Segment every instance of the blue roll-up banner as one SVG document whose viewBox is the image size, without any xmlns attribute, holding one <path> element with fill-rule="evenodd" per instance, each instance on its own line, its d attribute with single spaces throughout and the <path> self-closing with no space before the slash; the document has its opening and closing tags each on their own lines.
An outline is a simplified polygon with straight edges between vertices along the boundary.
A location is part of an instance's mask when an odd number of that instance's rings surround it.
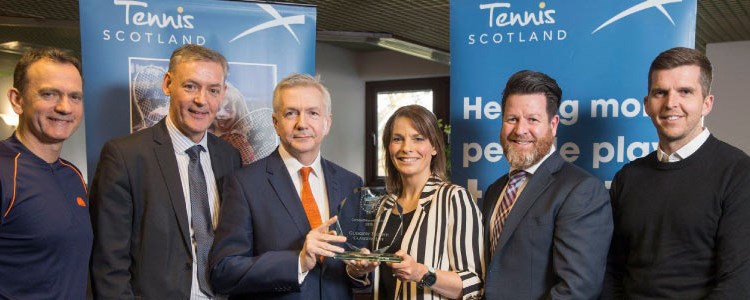
<svg viewBox="0 0 750 300">
<path fill-rule="evenodd" d="M 199 44 L 221 52 L 229 62 L 228 87 L 224 103 L 211 130 L 240 149 L 244 159 L 257 160 L 271 153 L 278 143 L 271 119 L 273 89 L 278 80 L 294 72 L 313 74 L 315 70 L 314 55 L 315 47 L 316 7 L 213 0 L 157 0 L 144 1 L 122 0 L 81 0 L 79 4 L 83 63 L 86 124 L 86 148 L 88 168 L 94 170 L 101 148 L 106 141 L 153 125 L 166 114 L 169 99 L 162 93 L 161 84 L 172 51 L 185 44 Z"/>
<path fill-rule="evenodd" d="M 565 159 L 587 170 L 608 184 L 623 164 L 656 150 L 658 139 L 654 128 L 644 111 L 642 99 L 647 93 L 647 74 L 651 62 L 660 52 L 676 46 L 693 47 L 695 41 L 696 1 L 666 0 L 587 1 L 574 0 L 542 1 L 482 1 L 452 0 L 450 4 L 451 68 L 452 179 L 455 183 L 466 186 L 476 198 L 481 198 L 482 190 L 509 170 L 499 140 L 501 121 L 501 95 L 507 80 L 513 73 L 525 69 L 543 72 L 556 79 L 564 92 L 559 113 L 561 119 L 557 134 L 557 149 Z"/>
</svg>

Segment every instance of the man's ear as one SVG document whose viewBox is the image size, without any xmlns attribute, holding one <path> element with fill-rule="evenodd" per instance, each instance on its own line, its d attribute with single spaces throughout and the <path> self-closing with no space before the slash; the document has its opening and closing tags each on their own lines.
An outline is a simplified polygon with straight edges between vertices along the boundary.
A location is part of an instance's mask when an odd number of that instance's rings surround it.
<svg viewBox="0 0 750 300">
<path fill-rule="evenodd" d="M 324 135 L 326 135 L 328 134 L 332 124 L 332 114 L 329 114 L 324 121 Z"/>
<path fill-rule="evenodd" d="M 558 115 L 556 113 L 551 120 L 550 125 L 551 125 L 552 135 L 555 136 L 556 136 L 556 132 L 558 127 L 559 121 L 560 120 Z"/>
<path fill-rule="evenodd" d="M 169 86 L 172 82 L 172 80 L 170 72 L 166 72 L 163 79 L 162 86 L 163 93 L 167 96 L 170 96 Z"/>
<path fill-rule="evenodd" d="M 711 111 L 713 106 L 714 100 L 714 95 L 709 95 L 704 98 L 702 110 L 702 116 L 707 116 Z"/>
<path fill-rule="evenodd" d="M 12 88 L 8 91 L 7 95 L 11 105 L 13 109 L 16 114 L 21 115 L 23 112 L 23 103 L 24 99 L 23 99 L 19 90 L 15 88 Z"/>
</svg>

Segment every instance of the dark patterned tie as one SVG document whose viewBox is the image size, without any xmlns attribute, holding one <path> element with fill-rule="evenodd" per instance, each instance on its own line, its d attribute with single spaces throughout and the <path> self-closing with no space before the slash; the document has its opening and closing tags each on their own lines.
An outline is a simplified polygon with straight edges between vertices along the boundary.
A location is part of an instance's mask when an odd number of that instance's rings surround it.
<svg viewBox="0 0 750 300">
<path fill-rule="evenodd" d="M 498 242 L 506 220 L 512 208 L 521 185 L 528 174 L 526 171 L 518 170 L 511 174 L 505 193 L 497 210 L 495 220 L 493 226 L 493 235 L 491 241 L 491 254 L 494 254 Z"/>
<path fill-rule="evenodd" d="M 200 160 L 200 153 L 205 149 L 200 145 L 196 145 L 184 151 L 189 155 L 190 159 L 188 167 L 191 209 L 191 223 L 196 241 L 197 247 L 196 254 L 197 272 L 197 276 L 200 289 L 203 293 L 211 297 L 213 296 L 208 281 L 208 253 L 213 241 L 213 233 L 209 202 L 207 185 Z"/>
</svg>

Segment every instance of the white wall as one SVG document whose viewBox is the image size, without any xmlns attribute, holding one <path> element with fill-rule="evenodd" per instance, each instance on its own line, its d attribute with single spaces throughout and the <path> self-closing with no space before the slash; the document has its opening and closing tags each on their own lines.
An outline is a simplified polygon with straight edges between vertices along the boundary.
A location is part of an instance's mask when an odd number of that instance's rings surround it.
<svg viewBox="0 0 750 300">
<path fill-rule="evenodd" d="M 0 52 L 0 114 L 15 115 L 13 109 L 7 96 L 7 92 L 13 85 L 13 74 L 15 66 L 20 56 L 18 55 Z M 4 120 L 0 119 L 0 140 L 3 140 L 11 135 L 15 129 L 15 127 L 5 123 Z"/>
<path fill-rule="evenodd" d="M 742 41 L 740 42 L 707 44 L 707 55 L 712 63 L 714 77 L 712 87 L 712 92 L 715 96 L 713 111 L 705 118 L 706 125 L 712 133 L 720 139 L 733 145 L 750 154 L 750 135 L 747 130 L 750 126 L 750 96 L 747 91 L 747 87 L 750 86 L 750 41 Z"/>
<path fill-rule="evenodd" d="M 316 72 L 320 75 L 324 85 L 328 88 L 332 98 L 332 108 L 333 120 L 331 129 L 323 144 L 322 151 L 324 157 L 361 176 L 364 174 L 364 148 L 362 135 L 364 131 L 364 82 L 358 78 L 356 67 L 357 58 L 354 52 L 339 47 L 318 43 L 316 50 Z"/>
<path fill-rule="evenodd" d="M 408 79 L 432 77 L 447 76 L 451 75 L 449 66 L 392 51 L 384 50 L 382 51 L 370 52 L 359 54 L 358 70 L 360 74 L 360 78 L 365 81 L 378 81 L 402 79 Z"/>
<path fill-rule="evenodd" d="M 448 66 L 403 54 L 385 50 L 381 51 L 358 53 L 347 49 L 324 43 L 318 43 L 316 49 L 316 72 L 321 75 L 323 82 L 328 88 L 332 96 L 333 118 L 333 126 L 322 147 L 323 156 L 360 176 L 364 177 L 365 165 L 364 161 L 365 153 L 364 143 L 365 121 L 365 82 L 413 78 L 448 76 L 450 70 Z"/>
</svg>

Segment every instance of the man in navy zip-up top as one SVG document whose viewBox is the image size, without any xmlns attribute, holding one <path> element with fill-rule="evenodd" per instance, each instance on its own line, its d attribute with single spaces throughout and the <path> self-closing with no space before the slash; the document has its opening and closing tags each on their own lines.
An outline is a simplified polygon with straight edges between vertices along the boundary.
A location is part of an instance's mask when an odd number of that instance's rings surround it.
<svg viewBox="0 0 750 300">
<path fill-rule="evenodd" d="M 59 158 L 63 144 L 77 129 L 83 116 L 83 99 L 81 69 L 79 60 L 62 50 L 49 48 L 29 51 L 22 56 L 15 69 L 13 87 L 8 92 L 8 97 L 14 110 L 19 116 L 19 124 L 13 135 L 0 143 L 0 299 L 85 299 L 88 267 L 93 237 L 88 211 L 87 189 L 79 170 L 69 162 Z"/>
</svg>

